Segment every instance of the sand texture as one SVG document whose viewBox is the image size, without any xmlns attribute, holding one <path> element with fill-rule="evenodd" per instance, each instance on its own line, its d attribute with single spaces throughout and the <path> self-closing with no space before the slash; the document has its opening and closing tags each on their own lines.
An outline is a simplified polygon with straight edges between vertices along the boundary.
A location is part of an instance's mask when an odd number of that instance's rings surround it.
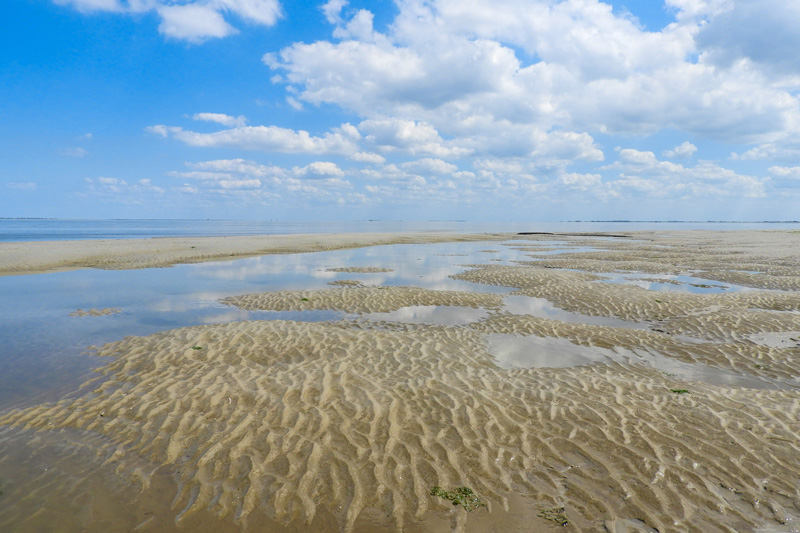
<svg viewBox="0 0 800 533">
<path fill-rule="evenodd" d="M 452 291 L 438 291 L 412 287 L 374 287 L 352 286 L 353 287 L 322 290 L 300 291 L 280 291 L 245 295 L 222 299 L 223 303 L 250 310 L 296 311 L 309 310 L 338 310 L 350 313 L 384 313 L 411 306 L 457 306 L 477 308 L 481 307 L 495 309 L 502 305 L 502 299 L 499 295 Z"/>
<path fill-rule="evenodd" d="M 144 337 L 129 337 L 99 348 L 96 355 L 109 358 L 99 380 L 63 400 L 0 414 L 0 444 L 22 441 L 31 455 L 50 449 L 64 460 L 49 463 L 54 472 L 20 473 L 18 486 L 0 499 L 0 525 L 30 532 L 57 516 L 64 531 L 373 531 L 602 531 L 719 532 L 794 531 L 800 519 L 800 351 L 800 294 L 790 287 L 798 272 L 798 242 L 794 234 L 769 233 L 750 247 L 747 234 L 723 237 L 694 234 L 639 234 L 636 239 L 574 242 L 599 249 L 558 259 L 596 265 L 592 272 L 567 271 L 533 261 L 515 265 L 475 265 L 454 278 L 512 288 L 517 295 L 545 298 L 564 311 L 636 322 L 640 328 L 571 323 L 506 310 L 502 295 L 399 287 L 340 286 L 316 291 L 279 291 L 226 298 L 225 303 L 249 309 L 286 310 L 335 309 L 359 315 L 422 305 L 485 308 L 487 317 L 459 326 L 374 322 L 357 318 L 331 322 L 253 321 L 180 328 Z M 763 273 L 751 291 L 704 294 L 649 291 L 636 286 L 603 282 L 601 273 L 614 271 L 621 258 L 647 265 L 649 273 L 666 276 L 703 264 L 720 278 L 737 266 L 734 256 Z M 513 339 L 555 339 L 581 350 L 620 354 L 594 363 L 560 368 L 503 368 L 492 349 L 497 335 Z M 432 487 L 470 487 L 487 505 L 470 513 L 430 493 Z M 694 366 L 752 381 L 753 386 L 737 386 L 690 377 Z M 677 366 L 675 373 L 647 363 L 648 354 Z M 14 463 L 13 447 L 0 445 L 0 465 Z M 533 248 L 564 236 L 529 236 Z M 107 510 L 133 497 L 113 519 Z M 766 241 L 784 243 L 777 253 L 767 248 Z M 87 497 L 100 486 L 105 494 Z M 774 283 L 783 290 L 761 290 Z"/>
<path fill-rule="evenodd" d="M 84 309 L 80 308 L 68 314 L 71 316 L 79 317 L 92 316 L 90 317 L 105 316 L 119 313 L 121 312 L 121 308 L 96 308 Z"/>
<path fill-rule="evenodd" d="M 504 239 L 509 235 L 491 234 L 413 233 L 380 234 L 360 233 L 356 234 L 304 235 L 283 235 L 171 238 L 99 240 L 0 243 L 0 275 L 19 275 L 91 268 L 106 269 L 122 269 L 166 267 L 178 264 L 229 260 L 268 254 L 314 252 L 388 244 L 430 243 Z"/>
</svg>

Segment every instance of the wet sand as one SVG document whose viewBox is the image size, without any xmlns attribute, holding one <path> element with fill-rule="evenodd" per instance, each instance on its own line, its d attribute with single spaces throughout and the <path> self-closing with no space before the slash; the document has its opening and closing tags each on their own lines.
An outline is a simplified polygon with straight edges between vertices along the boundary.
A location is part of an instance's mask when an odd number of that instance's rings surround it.
<svg viewBox="0 0 800 533">
<path fill-rule="evenodd" d="M 0 472 L 15 473 L 0 482 L 0 526 L 31 532 L 56 523 L 62 531 L 438 531 L 794 531 L 800 521 L 800 345 L 794 342 L 800 329 L 800 235 L 791 232 L 635 233 L 632 239 L 596 240 L 581 236 L 522 236 L 533 257 L 516 265 L 476 264 L 454 278 L 513 289 L 513 297 L 543 298 L 574 316 L 606 317 L 643 325 L 637 328 L 563 321 L 508 311 L 501 295 L 401 287 L 346 285 L 312 291 L 282 291 L 230 297 L 224 303 L 248 309 L 281 310 L 334 309 L 365 317 L 325 323 L 254 321 L 181 328 L 144 337 L 128 337 L 95 350 L 108 361 L 101 378 L 60 401 L 0 414 Z M 757 388 L 716 384 L 612 357 L 577 366 L 541 365 L 547 354 L 536 353 L 537 366 L 504 366 L 496 352 L 497 336 L 552 339 L 539 345 L 607 353 L 654 353 L 677 364 L 698 365 L 753 380 Z M 603 273 L 620 270 L 671 276 L 681 273 L 753 289 L 726 293 L 656 292 L 603 279 Z M 386 313 L 414 305 L 486 309 L 484 318 L 457 326 L 369 320 L 369 313 Z M 487 505 L 470 512 L 430 493 L 433 486 L 471 488 Z M 551 240 L 591 247 L 597 251 L 535 257 Z"/>
<path fill-rule="evenodd" d="M 0 243 L 0 275 L 18 275 L 64 271 L 88 268 L 109 269 L 122 269 L 168 267 L 177 264 L 230 260 L 262 255 L 324 251 L 390 244 L 455 242 L 509 239 L 509 234 L 461 234 L 428 232 L 430 233 L 384 234 L 361 233 L 355 234 L 315 234 L 208 237 L 61 241 Z"/>
</svg>

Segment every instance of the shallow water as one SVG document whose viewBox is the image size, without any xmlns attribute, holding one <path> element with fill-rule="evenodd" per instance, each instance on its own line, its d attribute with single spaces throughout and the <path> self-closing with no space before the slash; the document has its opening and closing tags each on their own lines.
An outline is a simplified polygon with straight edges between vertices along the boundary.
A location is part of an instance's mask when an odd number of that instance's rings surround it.
<svg viewBox="0 0 800 533">
<path fill-rule="evenodd" d="M 373 321 L 381 321 L 444 326 L 455 326 L 464 325 L 484 319 L 489 315 L 488 310 L 454 306 L 407 306 L 391 312 L 383 313 L 369 313 L 361 316 L 366 319 Z"/>
<path fill-rule="evenodd" d="M 771 381 L 753 376 L 736 373 L 699 364 L 685 363 L 651 350 L 631 350 L 619 348 L 610 349 L 576 344 L 566 339 L 552 337 L 520 336 L 501 334 L 491 334 L 487 336 L 488 351 L 495 359 L 497 365 L 505 369 L 526 368 L 562 368 L 614 361 L 626 364 L 644 364 L 684 380 L 699 381 L 715 385 L 755 388 L 781 388 Z"/>
<path fill-rule="evenodd" d="M 679 292 L 698 294 L 711 294 L 759 290 L 754 288 L 686 275 L 648 274 L 637 272 L 603 272 L 596 275 L 606 278 L 597 282 L 606 283 L 628 284 L 638 286 L 647 290 L 656 291 Z"/>
<path fill-rule="evenodd" d="M 566 241 L 539 241 L 513 240 L 504 242 L 478 242 L 380 246 L 327 252 L 263 256 L 231 261 L 179 265 L 169 268 L 114 271 L 90 270 L 34 275 L 0 277 L 0 340 L 5 348 L 0 354 L 0 409 L 56 399 L 73 389 L 104 361 L 86 354 L 87 347 L 101 345 L 129 335 L 143 336 L 178 327 L 248 320 L 289 320 L 309 322 L 340 320 L 349 316 L 340 311 L 247 311 L 222 304 L 219 300 L 227 296 L 264 291 L 322 289 L 337 281 L 351 281 L 366 285 L 413 286 L 431 289 L 506 294 L 511 288 L 471 283 L 449 278 L 475 264 L 514 265 L 515 261 L 528 259 L 532 249 L 558 248 L 554 253 L 570 253 L 585 250 Z M 647 325 L 609 317 L 586 316 L 561 310 L 545 299 L 513 295 L 505 296 L 505 311 L 570 322 L 646 330 Z M 603 282 L 636 284 L 648 289 L 706 293 L 739 291 L 748 288 L 685 276 L 659 276 L 636 273 L 605 273 Z M 477 309 L 417 307 L 366 317 L 373 320 L 442 325 L 460 325 L 484 319 L 487 311 Z M 103 316 L 69 316 L 77 309 L 99 309 L 114 308 L 120 311 Z M 330 271 L 342 267 L 382 268 L 391 271 L 366 273 Z"/>
<path fill-rule="evenodd" d="M 648 329 L 646 324 L 623 320 L 613 317 L 591 316 L 566 311 L 554 306 L 551 302 L 544 298 L 538 298 L 521 295 L 509 295 L 504 298 L 504 309 L 512 314 L 527 315 L 566 322 L 635 329 Z"/>
<path fill-rule="evenodd" d="M 0 529 L 22 523 L 35 532 L 72 520 L 82 532 L 81 521 L 173 531 L 176 517 L 190 510 L 182 529 L 223 531 L 206 521 L 222 509 L 226 518 L 253 511 L 253 531 L 284 531 L 288 528 L 265 526 L 257 512 L 291 513 L 299 524 L 321 507 L 357 509 L 359 493 L 380 504 L 363 519 L 384 525 L 388 516 L 409 517 L 430 503 L 429 483 L 471 485 L 494 505 L 486 525 L 469 528 L 480 532 L 495 527 L 500 499 L 506 491 L 540 495 L 516 516 L 529 522 L 506 532 L 535 527 L 542 508 L 561 504 L 589 530 L 601 528 L 606 517 L 579 515 L 581 509 L 612 501 L 618 524 L 636 524 L 626 517 L 644 516 L 661 530 L 716 523 L 763 496 L 764 471 L 790 472 L 775 493 L 791 494 L 797 480 L 794 429 L 797 400 L 785 391 L 750 391 L 746 388 L 780 388 L 764 378 L 716 368 L 673 360 L 667 353 L 679 343 L 651 342 L 651 349 L 598 348 L 591 344 L 644 346 L 636 341 L 656 334 L 559 324 L 509 314 L 629 329 L 647 329 L 647 324 L 566 312 L 546 300 L 510 294 L 514 289 L 450 279 L 473 264 L 514 264 L 532 251 L 516 242 L 388 246 L 321 253 L 273 256 L 136 271 L 84 271 L 0 278 L 0 339 L 7 348 L 0 355 L 0 410 L 59 397 L 72 389 L 97 365 L 108 363 L 112 378 L 61 403 L 4 415 L 13 427 L 0 428 Z M 348 295 L 330 287 L 334 284 L 404 286 L 500 294 L 444 307 L 411 305 L 386 313 L 355 314 L 326 310 Z M 281 293 L 291 305 L 262 308 L 319 308 L 315 311 L 248 311 L 219 303 L 224 296 L 284 290 L 328 289 L 322 305 L 315 302 L 316 293 Z M 756 344 L 776 339 L 732 339 L 732 359 L 754 362 L 771 355 Z M 115 342 L 103 359 L 80 354 L 88 345 L 195 324 L 219 324 Z M 683 359 L 725 365 L 704 339 L 694 340 L 707 346 L 683 347 Z M 661 505 L 686 493 L 686 479 L 701 481 L 676 516 Z M 763 520 L 757 509 L 723 525 L 731 531 Z M 336 322 L 350 319 L 450 326 L 439 328 Z M 359 302 L 380 301 L 379 293 L 410 293 L 367 288 Z M 742 461 L 742 450 L 758 449 L 762 461 Z M 70 316 L 78 310 L 115 310 L 101 316 Z M 102 499 L 116 483 L 127 485 L 110 502 Z M 543 335 L 569 334 L 571 340 L 524 332 L 538 323 Z M 346 267 L 391 269 L 383 272 L 341 272 Z M 553 285 L 569 291 L 568 277 L 553 276 Z M 340 531 L 342 523 L 334 521 L 313 531 Z M 449 531 L 449 520 L 443 528 L 409 527 L 407 531 Z M 665 497 L 654 500 L 648 488 L 656 482 Z M 398 298 L 374 310 L 393 309 L 407 300 Z M 692 392 L 678 396 L 669 391 L 672 386 Z M 651 450 L 670 449 L 653 461 Z M 244 493 L 257 507 L 242 507 Z M 577 496 L 562 487 L 583 487 Z M 733 494 L 718 480 L 740 488 Z M 498 366 L 487 364 L 486 348 Z M 147 492 L 134 483 L 146 479 Z M 158 475 L 155 466 L 172 465 Z M 563 370 L 512 370 L 558 367 Z"/>
<path fill-rule="evenodd" d="M 439 290 L 464 290 L 474 292 L 507 293 L 510 289 L 449 279 L 450 275 L 467 269 L 467 264 L 510 262 L 523 256 L 522 252 L 495 243 L 468 242 L 413 245 L 395 245 L 302 254 L 270 255 L 230 261 L 177 265 L 171 268 L 128 270 L 87 270 L 0 278 L 0 341 L 4 348 L 0 353 L 0 410 L 58 398 L 85 379 L 91 370 L 106 362 L 85 353 L 88 347 L 100 345 L 131 335 L 141 336 L 179 327 L 247 320 L 275 320 L 324 321 L 344 319 L 347 314 L 336 311 L 248 311 L 221 304 L 221 298 L 240 294 L 278 290 L 321 289 L 338 280 L 352 280 L 367 285 L 414 286 Z M 423 321 L 423 314 L 436 323 L 448 324 L 462 319 L 448 318 L 454 311 L 417 311 L 404 316 Z M 331 272 L 329 268 L 364 267 L 387 268 L 392 272 L 369 273 Z M 102 316 L 70 316 L 75 310 L 115 308 L 118 312 Z M 402 313 L 386 319 L 399 320 Z"/>
</svg>

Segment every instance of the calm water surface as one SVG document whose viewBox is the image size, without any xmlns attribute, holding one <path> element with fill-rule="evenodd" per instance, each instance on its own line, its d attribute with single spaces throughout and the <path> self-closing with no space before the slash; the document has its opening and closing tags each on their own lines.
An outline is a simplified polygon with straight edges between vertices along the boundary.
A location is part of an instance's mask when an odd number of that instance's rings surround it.
<svg viewBox="0 0 800 533">
<path fill-rule="evenodd" d="M 179 265 L 169 268 L 112 271 L 86 270 L 36 275 L 0 277 L 0 369 L 0 409 L 56 399 L 71 390 L 104 361 L 85 353 L 88 346 L 101 345 L 129 335 L 147 335 L 164 330 L 187 326 L 256 319 L 318 321 L 344 319 L 346 314 L 335 311 L 269 312 L 243 310 L 219 303 L 219 299 L 233 295 L 267 291 L 330 288 L 329 282 L 350 278 L 371 285 L 414 286 L 440 290 L 466 290 L 476 292 L 509 292 L 506 288 L 481 285 L 450 279 L 450 275 L 467 269 L 463 265 L 492 260 L 492 264 L 508 264 L 523 253 L 493 243 L 477 242 L 427 245 L 396 245 L 304 254 L 270 255 L 232 261 Z M 327 269 L 350 266 L 392 268 L 392 272 L 370 274 L 331 272 Z M 428 310 L 396 314 L 411 320 L 444 320 L 448 313 Z M 119 308 L 119 313 L 102 316 L 70 316 L 76 309 Z"/>
<path fill-rule="evenodd" d="M 468 264 L 513 265 L 515 261 L 528 259 L 532 241 L 509 241 L 415 245 L 395 245 L 303 254 L 273 255 L 222 262 L 181 265 L 170 268 L 114 271 L 88 270 L 0 278 L 0 410 L 53 400 L 76 388 L 103 360 L 86 354 L 88 346 L 98 346 L 131 335 L 145 335 L 179 327 L 256 319 L 276 319 L 310 321 L 337 320 L 348 316 L 336 311 L 269 312 L 247 311 L 219 303 L 226 296 L 266 291 L 328 288 L 331 281 L 349 279 L 372 285 L 414 286 L 440 290 L 463 290 L 475 292 L 509 293 L 511 289 L 453 280 L 448 276 L 466 270 Z M 612 318 L 586 317 L 557 309 L 545 300 L 510 295 L 506 300 L 506 311 L 555 319 L 622 327 L 644 327 Z M 408 308 L 367 318 L 404 322 L 458 325 L 484 318 L 486 310 Z M 328 271 L 340 267 L 369 267 L 392 268 L 392 272 L 364 274 Z M 117 308 L 120 312 L 105 316 L 69 316 L 78 309 Z M 647 283 L 650 290 L 675 290 L 676 285 Z M 583 250 L 559 245 L 560 253 Z M 706 291 L 686 283 L 681 289 Z M 718 284 L 697 278 L 682 281 Z M 540 242 L 542 248 L 552 247 L 554 243 Z M 632 282 L 621 277 L 615 282 Z"/>
<path fill-rule="evenodd" d="M 296 222 L 217 220 L 78 220 L 48 219 L 0 219 L 0 242 L 19 241 L 95 239 L 244 235 L 318 233 L 402 232 L 448 231 L 453 232 L 556 232 L 653 231 L 707 229 L 714 230 L 775 229 L 800 229 L 800 223 L 760 223 L 646 222 L 477 222 L 455 221 L 382 221 Z"/>
</svg>

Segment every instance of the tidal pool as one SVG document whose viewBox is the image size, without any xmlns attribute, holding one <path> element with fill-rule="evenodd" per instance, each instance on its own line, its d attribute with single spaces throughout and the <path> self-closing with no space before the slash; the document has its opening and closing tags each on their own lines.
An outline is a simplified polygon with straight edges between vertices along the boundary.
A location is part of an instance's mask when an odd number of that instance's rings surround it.
<svg viewBox="0 0 800 533">
<path fill-rule="evenodd" d="M 455 306 L 407 306 L 391 312 L 383 313 L 368 313 L 361 317 L 373 321 L 381 321 L 417 324 L 426 324 L 444 326 L 453 326 L 464 325 L 484 319 L 490 314 L 484 309 Z"/>
<path fill-rule="evenodd" d="M 632 350 L 617 347 L 612 349 L 576 344 L 566 339 L 552 337 L 520 336 L 505 334 L 488 334 L 487 339 L 488 351 L 499 367 L 507 369 L 530 368 L 562 368 L 609 362 L 613 361 L 626 364 L 643 364 L 688 381 L 697 381 L 717 385 L 764 389 L 785 387 L 769 380 L 750 375 L 742 374 L 703 365 L 683 362 L 651 350 L 638 349 Z"/>
<path fill-rule="evenodd" d="M 230 261 L 177 265 L 173 267 L 130 270 L 100 270 L 90 269 L 56 273 L 0 277 L 0 370 L 0 410 L 53 400 L 74 389 L 105 361 L 86 354 L 88 347 L 101 345 L 131 335 L 142 336 L 179 327 L 248 320 L 326 321 L 347 318 L 346 313 L 335 311 L 248 311 L 221 304 L 219 299 L 240 294 L 269 291 L 329 288 L 331 282 L 350 280 L 367 285 L 413 286 L 439 290 L 462 290 L 474 292 L 505 293 L 512 289 L 450 279 L 450 275 L 467 270 L 467 265 L 514 261 L 524 256 L 524 252 L 486 242 L 464 242 L 412 245 L 392 245 L 314 253 L 269 255 Z M 472 312 L 445 310 L 407 310 L 383 319 L 432 321 L 447 324 L 480 318 Z M 106 309 L 120 309 L 114 313 L 101 316 L 73 316 L 78 309 Z M 387 272 L 335 272 L 344 267 L 391 270 Z M 495 253 L 484 253 L 490 245 Z"/>
<path fill-rule="evenodd" d="M 635 329 L 648 329 L 646 324 L 623 320 L 613 317 L 605 317 L 584 315 L 563 310 L 557 307 L 547 299 L 517 295 L 509 295 L 504 298 L 504 310 L 513 314 L 534 316 L 540 318 L 558 320 L 564 322 Z"/>
<path fill-rule="evenodd" d="M 647 290 L 656 291 L 683 292 L 698 294 L 709 294 L 760 290 L 755 288 L 685 275 L 649 274 L 637 272 L 603 272 L 596 274 L 606 279 L 598 280 L 599 283 L 607 283 L 628 284 L 638 286 Z"/>
</svg>

